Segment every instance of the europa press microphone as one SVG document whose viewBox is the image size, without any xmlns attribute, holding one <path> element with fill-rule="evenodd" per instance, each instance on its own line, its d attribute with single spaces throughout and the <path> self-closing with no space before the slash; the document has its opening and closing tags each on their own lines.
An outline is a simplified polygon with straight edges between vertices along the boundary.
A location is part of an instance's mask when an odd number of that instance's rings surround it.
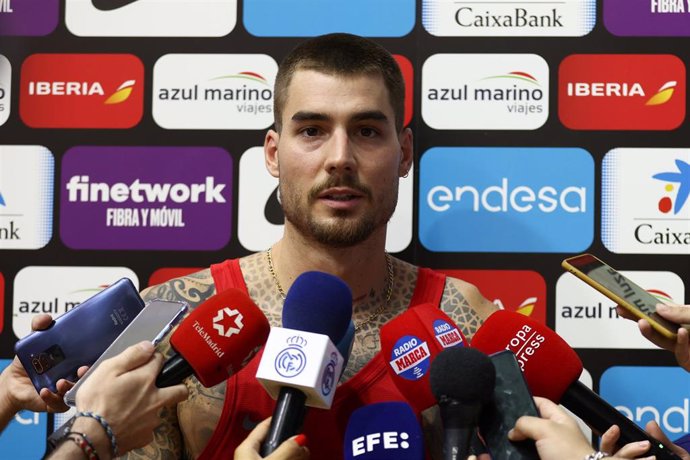
<svg viewBox="0 0 690 460">
<path fill-rule="evenodd" d="M 353 412 L 348 422 L 344 440 L 344 460 L 421 460 L 425 459 L 425 453 L 422 430 L 412 409 L 407 403 L 395 401 L 370 404 L 359 408 Z"/>
<path fill-rule="evenodd" d="M 622 445 L 634 442 L 648 440 L 651 446 L 645 455 L 655 455 L 658 460 L 681 460 L 678 456 L 613 407 L 578 380 L 583 368 L 582 362 L 572 348 L 559 336 L 549 328 L 519 313 L 500 310 L 491 314 L 473 337 L 472 346 L 486 353 L 492 353 L 506 349 L 511 350 L 516 356 L 533 395 L 547 398 L 566 407 L 591 427 L 595 433 L 600 435 L 612 425 L 618 425 L 621 433 L 618 442 Z"/>
<path fill-rule="evenodd" d="M 323 272 L 312 271 L 303 273 L 295 279 L 286 296 L 283 308 L 283 328 L 272 327 L 256 375 L 257 379 L 276 402 L 269 432 L 261 448 L 262 457 L 272 453 L 286 439 L 298 433 L 302 426 L 307 406 L 329 409 L 332 403 L 337 383 L 342 372 L 344 359 L 334 343 L 339 343 L 347 333 L 352 318 L 352 296 L 349 287 L 337 277 Z"/>
</svg>

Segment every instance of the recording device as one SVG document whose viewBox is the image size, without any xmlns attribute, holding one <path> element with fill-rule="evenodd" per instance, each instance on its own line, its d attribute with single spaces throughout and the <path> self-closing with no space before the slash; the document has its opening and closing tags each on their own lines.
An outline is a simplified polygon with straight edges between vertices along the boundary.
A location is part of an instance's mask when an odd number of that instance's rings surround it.
<svg viewBox="0 0 690 460">
<path fill-rule="evenodd" d="M 70 406 L 76 406 L 76 395 L 82 385 L 102 362 L 123 352 L 128 347 L 142 341 L 151 341 L 154 347 L 163 339 L 182 318 L 187 311 L 189 305 L 185 302 L 169 301 L 155 299 L 146 303 L 143 309 L 125 329 L 101 355 L 88 370 L 64 396 L 64 402 Z"/>
<path fill-rule="evenodd" d="M 267 319 L 247 294 L 238 289 L 230 288 L 211 297 L 194 309 L 180 324 L 171 336 L 170 342 L 175 354 L 167 360 L 156 380 L 156 386 L 161 388 L 177 384 L 193 374 L 205 388 L 212 387 L 222 382 L 245 367 L 266 341 L 270 327 Z"/>
<path fill-rule="evenodd" d="M 286 439 L 298 433 L 303 423 L 307 406 L 330 408 L 335 392 L 337 381 L 341 375 L 344 359 L 334 344 L 340 342 L 347 332 L 352 316 L 352 296 L 349 287 L 337 277 L 326 273 L 311 271 L 302 274 L 295 280 L 287 293 L 283 308 L 283 328 L 272 328 L 257 370 L 256 378 L 271 396 L 277 400 L 268 434 L 261 448 L 262 457 L 269 455 Z"/>
<path fill-rule="evenodd" d="M 590 426 L 595 434 L 600 435 L 614 424 L 619 426 L 621 433 L 619 440 L 620 445 L 645 440 L 650 441 L 651 446 L 646 455 L 656 455 L 656 459 L 679 460 L 679 457 L 608 403 L 578 380 L 583 368 L 582 363 L 575 351 L 559 336 L 549 328 L 518 313 L 500 310 L 491 314 L 473 337 L 472 346 L 486 353 L 493 353 L 506 349 L 514 352 L 533 395 L 547 398 L 566 407 Z"/>
<path fill-rule="evenodd" d="M 388 370 L 395 385 L 410 404 L 419 412 L 435 405 L 437 401 L 429 385 L 429 369 L 433 361 L 440 352 L 447 348 L 466 345 L 467 341 L 454 322 L 437 306 L 428 303 L 424 303 L 409 308 L 404 312 L 386 323 L 380 329 L 381 353 L 389 362 Z"/>
<path fill-rule="evenodd" d="M 563 260 L 562 265 L 565 269 L 603 294 L 634 315 L 638 318 L 647 320 L 654 329 L 665 337 L 675 340 L 677 336 L 677 331 L 681 326 L 660 316 L 656 311 L 656 305 L 663 302 L 596 257 L 590 254 L 583 254 Z"/>
<path fill-rule="evenodd" d="M 432 392 L 436 397 L 440 409 L 444 432 L 444 443 L 443 450 L 444 460 L 465 460 L 469 453 L 471 439 L 476 429 L 480 412 L 485 403 L 489 401 L 493 394 L 496 376 L 494 367 L 488 356 L 476 349 L 464 347 L 454 347 L 446 349 L 439 353 L 431 366 L 429 379 Z"/>
<path fill-rule="evenodd" d="M 363 406 L 353 412 L 347 424 L 344 441 L 344 460 L 421 460 L 425 459 L 425 453 L 422 430 L 418 421 L 411 407 L 403 402 L 381 402 Z"/>
<path fill-rule="evenodd" d="M 77 371 L 82 365 L 91 366 L 105 350 L 125 329 L 144 307 L 144 303 L 130 279 L 123 278 L 106 288 L 55 319 L 52 325 L 47 329 L 33 332 L 16 342 L 15 353 L 24 367 L 38 393 L 44 387 L 55 393 L 57 381 L 63 378 L 74 382 L 78 379 Z"/>
<path fill-rule="evenodd" d="M 504 460 L 538 460 L 539 456 L 533 440 L 529 439 L 515 442 L 508 439 L 508 433 L 515 425 L 517 419 L 524 415 L 535 416 L 540 416 L 514 353 L 508 350 L 503 350 L 489 356 L 496 372 L 496 378 L 492 399 L 485 404 L 482 410 L 479 421 L 479 430 L 487 446 L 492 458 Z"/>
</svg>

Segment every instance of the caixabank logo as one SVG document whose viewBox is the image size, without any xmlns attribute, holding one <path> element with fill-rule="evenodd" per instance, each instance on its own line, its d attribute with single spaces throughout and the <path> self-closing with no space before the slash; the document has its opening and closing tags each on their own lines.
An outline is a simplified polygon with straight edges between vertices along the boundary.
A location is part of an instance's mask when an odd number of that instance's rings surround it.
<svg viewBox="0 0 690 460">
<path fill-rule="evenodd" d="M 216 147 L 93 147 L 81 146 L 69 149 L 62 159 L 60 230 L 61 240 L 72 249 L 191 250 L 217 250 L 226 245 L 231 237 L 233 159 L 226 150 Z"/>
<path fill-rule="evenodd" d="M 559 278 L 556 285 L 555 331 L 574 348 L 617 349 L 656 349 L 655 345 L 650 342 L 641 335 L 635 322 L 619 317 L 616 310 L 616 303 L 586 284 L 570 273 L 564 273 Z M 622 274 L 663 302 L 683 303 L 685 296 L 685 289 L 683 281 L 676 273 L 665 271 L 621 271 Z"/>
<path fill-rule="evenodd" d="M 35 54 L 28 57 L 22 64 L 20 82 L 19 105 L 20 116 L 24 123 L 33 128 L 130 128 L 139 123 L 143 113 L 144 73 L 143 64 L 136 56 L 129 54 Z"/>
<path fill-rule="evenodd" d="M 0 54 L 0 127 L 6 122 L 9 117 L 11 108 L 11 65 L 8 59 L 4 56 Z"/>
<path fill-rule="evenodd" d="M 545 60 L 536 54 L 437 54 L 428 58 L 422 68 L 422 116 L 426 124 L 436 129 L 537 129 L 547 121 L 549 109 L 549 68 Z"/>
<path fill-rule="evenodd" d="M 15 36 L 42 36 L 47 35 L 53 32 L 58 24 L 59 16 L 59 0 L 0 0 L 0 36 L 4 35 Z"/>
<path fill-rule="evenodd" d="M 546 325 L 546 286 L 543 278 L 538 272 L 523 270 L 455 270 L 441 269 L 439 271 L 468 282 L 476 286 L 485 298 L 493 302 L 499 309 L 517 312 Z"/>
<path fill-rule="evenodd" d="M 546 1 L 540 2 L 520 0 L 498 1 L 480 1 L 474 2 L 447 0 L 422 0 L 422 23 L 429 33 L 436 36 L 582 36 L 588 34 L 593 28 L 596 21 L 596 0 L 578 0 Z"/>
<path fill-rule="evenodd" d="M 587 151 L 577 148 L 496 148 L 474 147 L 435 147 L 425 152 L 420 161 L 419 231 L 420 242 L 430 251 L 443 252 L 577 252 L 587 249 L 593 241 L 594 223 L 594 161 Z"/>
<path fill-rule="evenodd" d="M 41 249 L 51 240 L 53 227 L 54 161 L 53 154 L 43 146 L 0 146 L 0 250 L 13 249 Z"/>
<path fill-rule="evenodd" d="M 284 218 L 278 191 L 278 179 L 274 178 L 266 169 L 263 148 L 254 146 L 242 154 L 239 165 L 238 230 L 238 238 L 241 245 L 252 252 L 264 250 L 281 237 L 283 232 Z M 401 179 L 399 185 L 397 206 L 388 224 L 386 243 L 386 250 L 393 253 L 402 251 L 412 242 L 413 184 L 414 170 L 410 170 L 410 177 Z"/>
<path fill-rule="evenodd" d="M 577 54 L 566 57 L 561 63 L 559 69 L 559 96 L 558 111 L 561 122 L 567 127 L 574 130 L 671 130 L 676 128 L 684 121 L 686 109 L 686 67 L 677 56 L 666 54 L 651 55 L 633 54 Z"/>
<path fill-rule="evenodd" d="M 154 66 L 153 89 L 153 118 L 159 126 L 170 129 L 266 129 L 273 123 L 273 88 L 278 66 L 272 57 L 262 54 L 231 55 L 215 54 L 169 54 L 158 59 Z M 180 73 L 181 67 L 187 70 Z"/>
<path fill-rule="evenodd" d="M 686 0 L 646 0 L 642 1 L 618 0 L 603 0 L 603 18 L 606 29 L 614 35 L 621 36 L 690 36 L 690 2 Z"/>
<path fill-rule="evenodd" d="M 652 420 L 656 421 L 667 436 L 673 440 L 690 431 L 690 395 L 687 390 L 690 386 L 690 373 L 679 367 L 631 366 L 616 366 L 606 370 L 602 375 L 600 382 L 600 396 L 627 417 L 644 429 L 645 424 Z M 657 391 L 640 391 L 640 382 L 644 382 L 645 388 L 653 388 Z"/>
<path fill-rule="evenodd" d="M 616 148 L 606 154 L 602 163 L 602 242 L 612 253 L 675 254 L 690 255 L 690 149 L 660 148 Z"/>
</svg>

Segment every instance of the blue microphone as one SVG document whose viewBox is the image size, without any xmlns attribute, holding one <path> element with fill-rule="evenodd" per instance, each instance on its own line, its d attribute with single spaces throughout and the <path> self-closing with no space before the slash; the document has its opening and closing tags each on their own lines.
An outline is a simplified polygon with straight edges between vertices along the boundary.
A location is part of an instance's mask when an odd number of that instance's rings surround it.
<svg viewBox="0 0 690 460">
<path fill-rule="evenodd" d="M 425 453 L 422 430 L 412 409 L 406 402 L 382 402 L 364 406 L 354 411 L 349 420 L 345 434 L 344 447 L 344 460 L 424 460 Z"/>
</svg>

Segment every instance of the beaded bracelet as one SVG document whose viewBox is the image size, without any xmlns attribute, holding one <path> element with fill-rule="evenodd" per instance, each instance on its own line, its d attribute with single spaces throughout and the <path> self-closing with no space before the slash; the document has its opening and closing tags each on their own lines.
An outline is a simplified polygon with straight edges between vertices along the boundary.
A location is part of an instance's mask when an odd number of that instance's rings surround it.
<svg viewBox="0 0 690 460">
<path fill-rule="evenodd" d="M 74 431 L 69 431 L 65 434 L 64 439 L 69 439 L 76 443 L 85 455 L 88 460 L 100 460 L 92 443 L 85 433 L 73 432 Z"/>
<path fill-rule="evenodd" d="M 605 458 L 605 457 L 609 457 L 609 454 L 605 452 L 599 451 L 597 451 L 592 453 L 585 456 L 583 460 L 601 460 Z"/>
<path fill-rule="evenodd" d="M 92 418 L 99 422 L 104 429 L 109 439 L 111 447 L 112 453 L 112 457 L 115 458 L 118 456 L 117 443 L 113 432 L 110 426 L 103 417 L 93 412 L 87 411 L 80 411 L 75 414 L 74 418 L 81 417 L 87 417 Z"/>
</svg>

